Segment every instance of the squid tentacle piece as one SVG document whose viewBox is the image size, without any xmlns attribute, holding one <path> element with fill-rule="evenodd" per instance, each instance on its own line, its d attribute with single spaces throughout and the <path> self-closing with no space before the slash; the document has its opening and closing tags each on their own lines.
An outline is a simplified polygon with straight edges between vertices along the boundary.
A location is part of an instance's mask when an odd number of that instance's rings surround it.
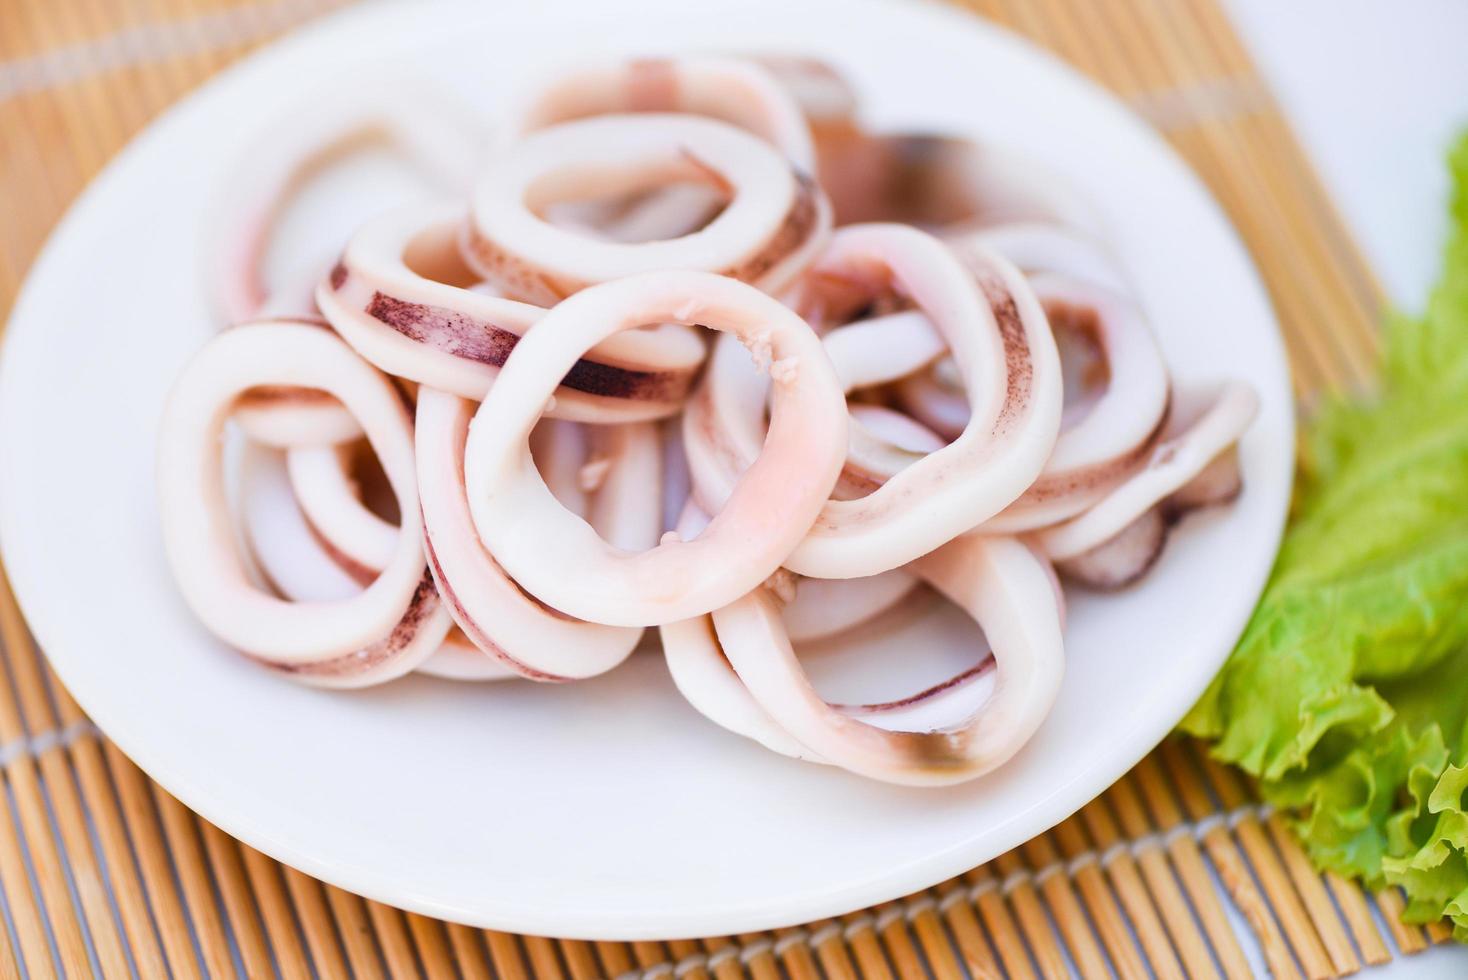
<svg viewBox="0 0 1468 980">
<path fill-rule="evenodd" d="M 318 286 L 317 303 L 329 321 L 362 355 L 386 372 L 469 399 L 482 400 L 520 338 L 545 314 L 544 308 L 474 288 L 478 278 L 461 259 L 456 243 L 464 212 L 454 205 L 403 208 L 368 222 L 352 239 L 333 272 Z M 692 329 L 680 325 L 637 331 L 613 337 L 576 362 L 557 388 L 551 417 L 596 422 L 640 421 L 677 413 L 706 354 L 702 341 Z"/>
<path fill-rule="evenodd" d="M 441 609 L 426 568 L 421 535 L 410 530 L 399 534 L 388 564 L 360 594 L 339 601 L 292 603 L 262 591 L 250 580 L 239 549 L 224 490 L 222 431 L 239 395 L 261 385 L 318 388 L 337 398 L 362 426 L 403 513 L 416 513 L 418 502 L 411 423 L 397 388 L 339 339 L 313 324 L 277 322 L 241 325 L 221 333 L 200 351 L 178 379 L 165 407 L 159 438 L 158 485 L 165 551 L 185 600 L 204 625 L 223 641 L 275 667 L 316 683 L 346 686 L 376 682 L 412 670 L 442 644 L 451 622 Z"/>
<path fill-rule="evenodd" d="M 645 114 L 595 117 L 535 132 L 498 155 L 479 182 L 461 243 L 465 259 L 479 275 L 507 293 L 546 306 L 590 285 L 640 273 L 672 269 L 689 269 L 720 273 L 775 293 L 790 285 L 828 238 L 832 217 L 823 192 L 766 143 L 728 124 L 694 116 Z M 677 238 L 642 242 L 609 241 L 554 224 L 539 213 L 553 203 L 649 189 L 681 181 L 709 184 L 727 190 L 730 203 L 702 228 Z"/>
<path fill-rule="evenodd" d="M 477 412 L 466 443 L 464 471 L 474 523 L 485 544 L 512 577 L 538 599 L 572 616 L 615 626 L 659 625 L 709 612 L 749 591 L 774 572 L 809 528 L 835 484 L 845 454 L 847 419 L 839 382 L 817 336 L 801 318 L 774 299 L 736 280 L 696 271 L 667 271 L 633 276 L 585 289 L 558 304 L 520 344 Z M 690 542 L 669 536 L 657 547 L 637 555 L 611 546 L 557 503 L 530 462 L 525 442 L 556 382 L 583 351 L 615 333 L 649 323 L 699 324 L 731 334 L 762 356 L 774 378 L 769 438 L 707 528 Z"/>
</svg>

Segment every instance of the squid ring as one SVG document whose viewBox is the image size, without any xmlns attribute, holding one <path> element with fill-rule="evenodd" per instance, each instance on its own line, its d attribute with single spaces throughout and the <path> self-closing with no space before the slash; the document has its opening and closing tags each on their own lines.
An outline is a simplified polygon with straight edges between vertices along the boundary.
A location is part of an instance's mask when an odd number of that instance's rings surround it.
<svg viewBox="0 0 1468 980">
<path fill-rule="evenodd" d="M 389 560 L 399 529 L 362 505 L 338 448 L 307 448 L 290 450 L 273 466 L 267 465 L 266 449 L 251 446 L 243 462 L 242 514 L 252 556 L 263 578 L 281 595 L 296 602 L 333 598 L 330 592 L 355 590 L 370 582 L 382 569 L 369 563 Z M 413 669 L 419 674 L 463 681 L 498 681 L 520 676 L 483 654 L 458 629 L 450 629 L 440 647 Z M 349 520 L 330 528 L 336 539 L 314 523 L 322 513 L 339 509 L 354 513 Z M 441 603 L 433 615 L 453 624 Z"/>
<path fill-rule="evenodd" d="M 420 391 L 417 422 L 418 469 L 422 496 L 424 532 L 431 570 L 454 620 L 477 647 L 517 673 L 537 680 L 566 680 L 603 673 L 620 663 L 634 649 L 642 633 L 642 628 L 609 626 L 574 620 L 533 600 L 511 579 L 482 543 L 476 533 L 463 481 L 464 451 L 473 405 L 454 396 L 428 388 Z M 653 496 L 651 536 L 655 541 L 662 507 Z"/>
<path fill-rule="evenodd" d="M 794 653 L 781 619 L 778 598 L 765 588 L 747 596 L 709 617 L 663 629 L 667 657 L 681 689 L 692 690 L 698 706 L 712 707 L 712 720 L 788 755 L 830 763 L 871 778 L 908 785 L 946 785 L 974 778 L 1006 762 L 1034 733 L 1056 699 L 1064 666 L 1058 597 L 1043 560 L 1017 539 L 966 535 L 916 562 L 911 569 L 974 617 L 987 636 L 994 654 L 965 672 L 913 696 L 883 705 L 843 706 L 828 704 L 812 687 Z M 863 719 L 885 715 L 891 724 L 916 708 L 945 718 L 916 731 L 880 728 Z M 993 692 L 975 711 L 969 688 L 992 671 L 996 677 Z"/>
<path fill-rule="evenodd" d="M 710 117 L 732 124 L 767 141 L 804 172 L 813 173 L 815 156 L 808 124 L 790 90 L 769 68 L 752 61 L 711 57 L 684 57 L 680 58 L 643 58 L 579 67 L 540 87 L 522 106 L 510 113 L 509 130 L 516 138 L 553 125 L 594 116 L 631 113 L 679 113 Z"/>
<path fill-rule="evenodd" d="M 304 110 L 273 121 L 259 148 L 230 176 L 223 213 L 214 215 L 209 226 L 219 232 L 206 249 L 214 301 L 225 324 L 261 319 L 269 313 L 302 319 L 315 312 L 312 297 L 318 280 L 330 265 L 329 255 L 319 255 L 305 274 L 271 292 L 264 279 L 262 265 L 273 231 L 292 198 L 317 169 L 374 143 L 395 149 L 445 192 L 463 192 L 470 187 L 484 131 L 464 107 L 446 101 L 442 92 L 422 91 L 408 78 L 367 83 L 355 78 L 350 85 L 310 93 Z M 252 440 L 278 448 L 307 443 L 322 445 L 351 441 L 363 434 L 347 411 L 319 391 L 282 389 L 249 393 L 237 408 L 234 420 Z"/>
<path fill-rule="evenodd" d="M 1092 337 L 1102 354 L 1109 374 L 1103 390 L 1077 421 L 1064 425 L 1042 473 L 1021 498 L 984 526 L 993 533 L 1014 533 L 1052 524 L 1077 515 L 1141 465 L 1159 437 L 1167 412 L 1171 388 L 1166 365 L 1142 313 L 1126 298 L 1103 287 L 1045 272 L 1029 279 L 1053 326 L 1064 323 Z"/>
<path fill-rule="evenodd" d="M 361 78 L 327 92 L 313 92 L 301 111 L 271 123 L 266 144 L 244 158 L 249 162 L 232 175 L 225 214 L 216 215 L 210 226 L 220 229 L 220 238 L 209 250 L 215 297 L 221 315 L 228 324 L 259 317 L 267 305 L 309 301 L 309 290 L 298 296 L 272 297 L 261 277 L 261 263 L 275 225 L 292 196 L 313 171 L 335 158 L 376 142 L 396 149 L 446 192 L 460 192 L 470 188 L 484 130 L 466 109 L 448 102 L 441 92 L 419 91 L 408 79 L 366 85 Z M 296 314 L 301 310 L 277 309 L 279 313 Z"/>
<path fill-rule="evenodd" d="M 1044 314 L 1021 274 L 1003 259 L 988 253 L 981 271 L 966 269 L 946 246 L 932 236 L 905 225 L 875 224 L 842 228 L 812 269 L 811 280 L 831 279 L 872 292 L 891 290 L 916 302 L 949 344 L 976 407 L 964 431 L 951 444 L 916 460 L 864 498 L 828 501 L 808 533 L 784 563 L 793 572 L 820 578 L 865 577 L 908 563 L 982 523 L 1018 498 L 1040 473 L 1054 445 L 1060 424 L 1062 392 L 1058 355 Z M 685 433 L 699 502 L 708 510 L 721 504 L 753 445 L 759 444 L 763 403 L 734 370 L 739 366 L 717 350 L 708 375 L 685 413 Z M 720 391 L 743 386 L 743 394 Z"/>
<path fill-rule="evenodd" d="M 474 522 L 488 549 L 518 583 L 543 602 L 579 619 L 619 626 L 659 625 L 707 613 L 747 593 L 775 571 L 805 533 L 833 489 L 845 455 L 847 420 L 840 384 L 817 336 L 800 317 L 776 300 L 743 283 L 703 272 L 668 271 L 634 276 L 589 288 L 559 303 L 518 346 L 475 416 L 466 444 L 464 472 Z M 646 323 L 696 323 L 735 335 L 768 366 L 774 380 L 770 428 L 765 447 L 727 497 L 727 505 L 693 541 L 670 538 L 648 552 L 633 554 L 611 546 L 556 502 L 531 462 L 525 440 L 557 383 L 584 350 L 616 333 Z"/>
<path fill-rule="evenodd" d="M 978 244 L 1002 255 L 1027 274 L 1055 273 L 1104 287 L 1118 293 L 1129 293 L 1130 287 L 1115 259 L 1096 241 L 1075 229 L 1043 221 L 1017 221 L 989 226 L 948 237 L 949 246 L 960 252 L 969 244 Z"/>
<path fill-rule="evenodd" d="M 430 553 L 430 564 L 449 612 L 463 626 L 418 670 L 461 679 L 501 679 L 512 675 L 548 679 L 544 665 L 572 664 L 583 672 L 600 672 L 593 656 L 588 662 L 586 630 L 568 629 L 566 617 L 533 603 L 494 566 L 489 583 L 475 578 L 470 589 L 454 590 L 445 580 L 447 567 L 457 562 L 461 546 L 478 549 L 461 483 L 442 484 L 442 475 L 462 468 L 462 448 L 472 410 L 467 402 L 430 389 L 419 389 L 418 460 L 425 535 L 430 535 L 430 511 L 437 539 L 448 544 Z M 646 486 L 658 484 L 662 453 L 654 426 L 647 424 L 592 427 L 590 433 L 591 459 L 571 461 L 566 438 L 547 448 L 560 459 L 538 460 L 542 469 L 564 470 L 597 532 L 617 546 L 646 549 L 656 543 L 660 530 L 661 501 Z M 397 530 L 361 503 L 338 450 L 304 449 L 289 451 L 286 462 L 301 511 L 334 560 L 352 575 L 369 580 L 388 555 Z M 449 492 L 444 501 L 430 499 L 441 486 Z M 492 635 L 497 639 L 483 648 L 469 637 L 485 640 Z M 558 433 L 575 424 L 557 421 Z M 513 635 L 516 625 L 526 630 L 521 636 Z M 627 637 L 629 652 L 638 637 Z M 507 646 L 521 656 L 506 654 Z M 603 626 L 589 632 L 607 632 Z"/>
<path fill-rule="evenodd" d="M 533 133 L 501 154 L 480 180 L 461 245 L 470 267 L 507 293 L 546 306 L 589 285 L 643 272 L 684 269 L 717 272 L 776 293 L 791 283 L 826 240 L 832 221 L 823 192 L 762 141 L 725 123 L 699 117 L 649 114 L 596 117 Z M 704 227 L 678 238 L 635 243 L 602 240 L 553 224 L 536 213 L 548 204 L 661 185 L 681 180 L 710 183 L 730 189 L 730 203 Z"/>
<path fill-rule="evenodd" d="M 1069 521 L 1041 531 L 1035 537 L 1040 548 L 1059 564 L 1076 558 L 1107 542 L 1143 516 L 1147 511 L 1200 476 L 1239 439 L 1258 411 L 1258 396 L 1245 382 L 1228 382 L 1202 410 L 1194 414 L 1178 407 L 1170 419 L 1165 439 L 1157 444 L 1145 466 L 1083 513 Z"/>
<path fill-rule="evenodd" d="M 334 270 L 318 289 L 317 302 L 331 324 L 366 358 L 386 372 L 472 400 L 481 400 L 521 336 L 545 314 L 543 307 L 467 289 L 476 279 L 457 252 L 456 237 L 463 220 L 460 208 L 442 207 L 401 209 L 371 221 L 354 236 Z M 699 336 L 686 326 L 664 326 L 617 335 L 578 361 L 558 386 L 551 417 L 585 421 L 618 422 L 659 418 L 679 411 L 706 352 Z"/>
<path fill-rule="evenodd" d="M 247 324 L 218 334 L 187 366 L 168 398 L 159 434 L 158 483 L 166 553 L 185 601 L 208 629 L 230 645 L 282 669 L 324 678 L 404 673 L 433 652 L 443 640 L 449 622 L 432 615 L 438 605 L 431 578 L 426 573 L 421 534 L 404 530 L 381 574 L 358 595 L 335 602 L 292 603 L 263 592 L 249 581 L 223 489 L 221 432 L 239 394 L 264 384 L 322 389 L 339 400 L 358 421 L 382 464 L 402 514 L 419 511 L 411 424 L 397 388 L 335 336 L 308 322 Z"/>
</svg>

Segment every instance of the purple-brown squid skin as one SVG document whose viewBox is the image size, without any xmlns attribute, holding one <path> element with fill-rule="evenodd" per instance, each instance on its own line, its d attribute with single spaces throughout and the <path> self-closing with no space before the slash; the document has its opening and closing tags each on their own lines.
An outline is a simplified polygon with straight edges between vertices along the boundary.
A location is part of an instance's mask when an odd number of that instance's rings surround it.
<svg viewBox="0 0 1468 980">
<path fill-rule="evenodd" d="M 366 314 L 408 338 L 454 356 L 501 368 L 521 338 L 518 333 L 447 307 L 411 302 L 374 290 L 365 307 Z M 695 370 L 658 372 L 633 369 L 582 357 L 561 382 L 562 386 L 589 394 L 614 398 L 655 401 L 680 401 L 687 396 L 696 375 Z M 344 267 L 339 264 L 329 281 L 333 291 L 340 292 L 351 279 Z"/>
<path fill-rule="evenodd" d="M 438 591 L 427 571 L 414 594 L 405 613 L 389 634 L 381 640 L 361 650 L 331 659 L 308 663 L 287 664 L 246 652 L 250 658 L 278 673 L 302 678 L 341 679 L 368 672 L 397 656 L 413 642 L 418 632 L 438 608 L 440 600 Z"/>
<path fill-rule="evenodd" d="M 472 615 L 454 590 L 450 581 L 444 574 L 430 539 L 425 533 L 424 541 L 430 574 L 437 587 L 437 594 L 453 610 L 455 622 L 475 646 L 503 662 L 521 676 L 531 680 L 550 683 L 558 683 L 573 680 L 568 677 L 538 670 L 513 657 L 499 645 L 480 623 Z"/>
<path fill-rule="evenodd" d="M 815 230 L 820 218 L 818 199 L 820 192 L 810 177 L 797 171 L 795 175 L 797 183 L 797 194 L 793 205 L 784 221 L 767 242 L 755 253 L 737 265 L 722 271 L 723 275 L 746 282 L 757 282 L 779 264 L 803 246 Z"/>
<path fill-rule="evenodd" d="M 1057 570 L 1067 579 L 1097 591 L 1110 592 L 1119 591 L 1133 585 L 1147 574 L 1160 558 L 1166 543 L 1169 523 L 1158 508 L 1153 508 L 1102 545 L 1074 558 L 1055 563 Z"/>
<path fill-rule="evenodd" d="M 1115 592 L 1130 587 L 1146 576 L 1161 558 L 1173 529 L 1194 511 L 1230 504 L 1242 494 L 1243 488 L 1236 446 L 1223 452 L 1190 481 L 1146 512 L 1109 540 L 1081 555 L 1056 563 L 1057 569 L 1069 580 L 1096 591 Z"/>
</svg>

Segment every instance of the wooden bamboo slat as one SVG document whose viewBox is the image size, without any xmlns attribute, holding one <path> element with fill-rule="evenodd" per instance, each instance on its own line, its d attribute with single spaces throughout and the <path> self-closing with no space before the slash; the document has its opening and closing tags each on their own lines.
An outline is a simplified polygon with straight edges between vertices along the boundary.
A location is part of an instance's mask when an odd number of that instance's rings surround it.
<svg viewBox="0 0 1468 980">
<path fill-rule="evenodd" d="M 0 767 L 7 793 L 0 819 L 0 893 L 10 926 L 0 930 L 0 979 L 28 975 L 461 977 L 546 980 L 636 977 L 678 980 L 1014 977 L 1249 977 L 1245 946 L 1256 948 L 1275 977 L 1334 977 L 1446 940 L 1450 930 L 1401 924 L 1402 898 L 1396 890 L 1369 896 L 1349 881 L 1315 872 L 1283 816 L 1260 807 L 1247 783 L 1184 742 L 1170 740 L 1103 796 L 1051 831 L 937 888 L 839 918 L 766 933 L 669 942 L 597 943 L 520 936 L 440 922 L 370 902 L 280 865 L 199 819 L 146 777 L 93 728 L 35 652 L 5 582 L 0 579 Z M 956 0 L 963 6 L 1033 38 L 1116 92 L 1152 121 L 1206 180 L 1255 253 L 1280 315 L 1300 397 L 1370 383 L 1381 291 L 1217 0 Z M 166 106 L 279 30 L 341 4 L 337 0 L 15 0 L 0 4 L 0 67 L 29 59 L 59 81 L 0 100 L 0 196 L 9 208 L 0 232 L 0 315 L 8 311 L 28 265 L 63 209 L 124 142 Z M 76 67 L 86 52 L 116 51 L 125 40 L 128 56 L 112 67 Z M 1247 923 L 1238 933 L 1229 907 Z"/>
</svg>

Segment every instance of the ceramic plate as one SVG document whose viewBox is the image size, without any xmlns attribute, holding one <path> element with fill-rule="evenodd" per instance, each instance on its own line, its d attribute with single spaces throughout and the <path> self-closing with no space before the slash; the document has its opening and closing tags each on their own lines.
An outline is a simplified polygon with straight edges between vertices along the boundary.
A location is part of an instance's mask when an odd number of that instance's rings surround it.
<svg viewBox="0 0 1468 980">
<path fill-rule="evenodd" d="M 893 898 L 975 866 L 1058 822 L 1121 775 L 1169 730 L 1204 688 L 1236 638 L 1267 574 L 1285 515 L 1292 463 L 1291 395 L 1277 326 L 1250 260 L 1215 203 L 1164 143 L 1109 96 L 1030 46 L 953 9 L 868 0 L 568 3 L 370 5 L 316 24 L 229 71 L 154 124 L 91 186 L 46 247 L 15 311 L 0 360 L 0 541 L 23 609 L 65 684 L 108 735 L 167 790 L 225 830 L 286 863 L 365 896 L 434 916 L 518 932 L 592 938 L 692 937 L 787 925 Z M 165 393 L 183 363 L 214 330 L 200 267 L 200 244 L 230 175 L 268 121 L 323 86 L 409 69 L 454 92 L 488 119 L 528 75 L 589 51 L 693 49 L 809 52 L 831 60 L 858 85 L 871 126 L 969 134 L 1040 157 L 1095 202 L 1183 383 L 1232 375 L 1254 383 L 1264 405 L 1241 450 L 1247 490 L 1236 506 L 1188 521 L 1144 584 L 1115 597 L 1075 597 L 1067 637 L 1068 672 L 1055 711 L 1020 756 L 982 781 L 940 791 L 896 788 L 775 756 L 704 721 L 680 700 L 656 654 L 641 654 L 608 677 L 568 686 L 454 684 L 418 678 L 355 694 L 307 690 L 268 674 L 213 642 L 180 604 L 162 559 L 153 482 L 154 436 Z M 857 662 L 924 674 L 973 656 L 979 640 L 959 617 L 940 615 L 871 632 Z M 339 235 L 402 190 L 403 176 L 381 161 L 340 180 L 355 208 L 319 202 L 316 218 L 295 209 L 284 236 Z M 865 668 L 822 679 L 829 694 L 850 701 L 882 671 Z"/>
</svg>

